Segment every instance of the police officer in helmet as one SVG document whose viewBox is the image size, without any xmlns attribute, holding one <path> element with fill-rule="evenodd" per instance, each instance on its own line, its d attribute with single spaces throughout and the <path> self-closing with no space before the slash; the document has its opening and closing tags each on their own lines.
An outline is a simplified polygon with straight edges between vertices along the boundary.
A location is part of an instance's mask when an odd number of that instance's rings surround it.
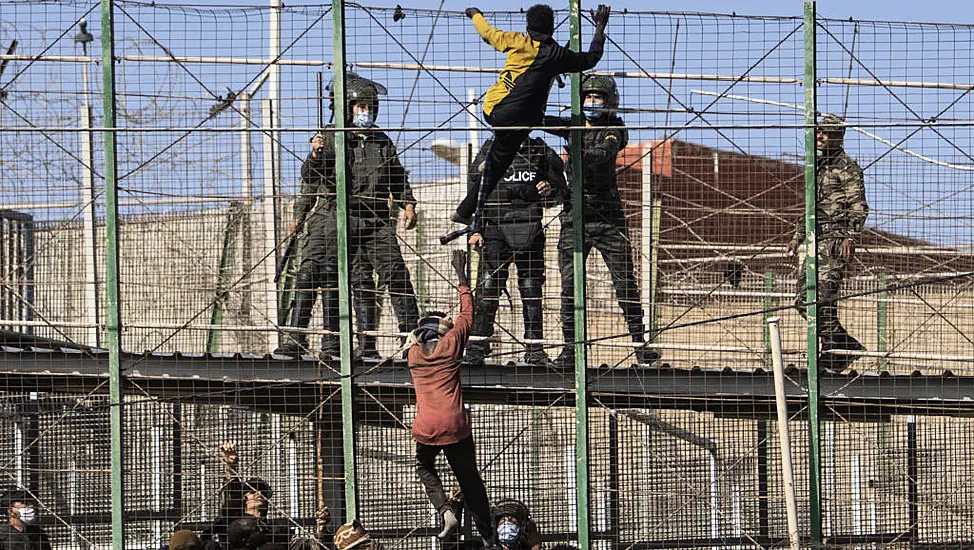
<svg viewBox="0 0 974 550">
<path fill-rule="evenodd" d="M 616 177 L 616 162 L 618 154 L 628 143 L 628 131 L 618 128 L 625 124 L 617 114 L 620 98 L 615 80 L 609 76 L 587 74 L 583 76 L 581 88 L 586 131 L 582 132 L 583 178 L 585 200 L 584 223 L 584 254 L 586 259 L 593 248 L 600 252 L 609 270 L 616 296 L 632 340 L 636 345 L 635 359 L 638 364 L 649 364 L 659 359 L 659 353 L 645 346 L 643 314 L 628 228 Z M 559 267 L 561 278 L 561 305 L 560 314 L 565 347 L 555 361 L 555 365 L 566 368 L 571 367 L 574 361 L 574 295 L 572 203 L 569 196 L 560 215 L 561 227 L 558 244 Z M 545 116 L 545 126 L 569 126 L 572 119 L 552 116 Z M 569 139 L 570 131 L 566 130 L 546 129 L 550 133 Z M 568 171 L 574 169 L 569 162 Z"/>
<path fill-rule="evenodd" d="M 416 227 L 416 202 L 394 144 L 386 134 L 375 127 L 375 118 L 379 111 L 379 95 L 387 93 L 383 86 L 349 72 L 346 87 L 346 124 L 351 130 L 346 133 L 346 175 L 349 195 L 347 204 L 351 276 L 358 333 L 357 358 L 378 357 L 375 336 L 361 333 L 377 330 L 376 294 L 377 286 L 374 274 L 378 273 L 378 288 L 389 288 L 401 332 L 409 332 L 418 321 L 418 309 L 410 277 L 401 253 L 389 203 L 401 207 L 404 226 L 410 230 Z M 336 197 L 334 132 L 321 132 L 312 139 L 312 151 L 302 167 L 302 189 L 295 206 L 294 231 L 304 225 L 307 229 L 303 247 L 302 263 L 298 271 L 290 326 L 304 328 L 308 326 L 317 288 L 322 288 L 325 330 L 338 330 Z M 302 335 L 290 335 L 289 340 L 276 352 L 294 354 L 307 345 Z M 322 356 L 338 355 L 338 341 L 336 335 L 325 335 L 322 344 Z"/>
<path fill-rule="evenodd" d="M 482 233 L 470 235 L 469 245 L 482 248 L 481 253 L 478 299 L 472 335 L 488 337 L 492 335 L 500 294 L 506 287 L 511 263 L 517 267 L 518 285 L 524 322 L 524 339 L 529 340 L 543 340 L 542 288 L 545 280 L 543 208 L 566 193 L 564 165 L 560 157 L 539 138 L 525 138 L 513 163 L 486 199 L 482 214 L 483 226 Z M 480 340 L 468 343 L 464 361 L 469 364 L 482 364 L 491 349 L 486 341 Z M 540 342 L 530 342 L 525 345 L 524 362 L 539 366 L 549 365 L 550 361 Z M 469 186 L 479 185 L 485 157 L 491 142 L 487 140 L 470 170 Z"/>
</svg>

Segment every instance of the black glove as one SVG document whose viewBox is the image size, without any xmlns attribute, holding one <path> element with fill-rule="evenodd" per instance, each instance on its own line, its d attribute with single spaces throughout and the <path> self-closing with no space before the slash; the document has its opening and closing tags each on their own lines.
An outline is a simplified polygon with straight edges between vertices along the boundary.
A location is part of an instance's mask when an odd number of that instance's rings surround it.
<svg viewBox="0 0 974 550">
<path fill-rule="evenodd" d="M 596 32 L 603 33 L 608 23 L 611 10 L 610 6 L 600 4 L 597 10 L 593 10 L 591 13 L 596 26 Z"/>
<path fill-rule="evenodd" d="M 470 7 L 465 10 L 464 13 L 467 17 L 472 19 L 476 14 L 481 14 L 481 12 L 478 8 L 474 7 Z"/>
</svg>

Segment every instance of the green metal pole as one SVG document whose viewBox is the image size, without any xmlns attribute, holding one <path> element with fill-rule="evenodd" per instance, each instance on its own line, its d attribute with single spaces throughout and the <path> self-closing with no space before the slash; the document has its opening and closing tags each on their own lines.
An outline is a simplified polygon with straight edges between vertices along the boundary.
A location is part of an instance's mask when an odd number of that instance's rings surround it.
<svg viewBox="0 0 974 550">
<path fill-rule="evenodd" d="M 344 130 L 346 125 L 345 100 L 345 69 L 346 65 L 345 36 L 345 0 L 336 0 L 332 2 L 333 16 L 333 53 L 335 72 L 333 84 L 335 123 L 340 130 L 335 135 L 335 171 L 337 195 L 336 221 L 338 238 L 338 265 L 341 381 L 346 521 L 357 518 L 356 454 L 355 450 L 354 393 L 351 362 L 352 340 L 351 297 L 349 277 L 347 206 L 348 194 L 346 175 L 346 138 Z"/>
<path fill-rule="evenodd" d="M 581 132 L 572 132 L 570 139 L 570 150 L 572 170 L 571 186 L 573 243 L 575 387 L 576 423 L 576 483 L 578 544 L 581 549 L 590 549 L 589 528 L 590 524 L 589 509 L 588 397 L 587 389 L 586 286 L 584 244 L 584 188 L 581 144 L 582 136 Z M 581 15 L 580 0 L 569 0 L 570 46 L 573 51 L 581 51 Z M 573 127 L 582 127 L 580 87 L 581 75 L 575 72 L 571 76 L 571 115 Z"/>
<path fill-rule="evenodd" d="M 234 202 L 230 204 L 227 226 L 225 230 L 217 278 L 216 296 L 213 302 L 210 321 L 210 326 L 217 326 L 222 324 L 226 302 L 229 294 L 230 280 L 230 269 L 233 263 L 236 234 L 244 212 L 242 203 Z M 207 333 L 206 350 L 209 354 L 217 352 L 220 345 L 222 331 L 218 329 L 210 329 Z"/>
<path fill-rule="evenodd" d="M 807 294 L 807 324 L 806 329 L 808 365 L 809 440 L 809 496 L 810 530 L 813 544 L 820 544 L 822 540 L 821 471 L 821 450 L 819 412 L 818 344 L 817 305 L 818 300 L 816 210 L 816 133 L 815 129 L 817 108 L 816 87 L 816 18 L 815 1 L 804 2 L 804 28 L 805 70 L 804 74 L 805 104 L 805 218 L 806 238 L 805 242 Z"/>
<path fill-rule="evenodd" d="M 112 548 L 124 549 L 124 523 L 123 420 L 123 405 L 121 359 L 121 325 L 119 279 L 118 195 L 116 137 L 114 46 L 114 23 L 113 0 L 101 0 L 102 73 L 103 79 L 103 126 L 109 129 L 104 132 L 104 156 L 106 228 L 106 298 L 107 302 L 106 341 L 109 353 L 111 465 L 111 492 Z"/>
<path fill-rule="evenodd" d="M 763 329 L 763 344 L 766 351 L 764 355 L 764 363 L 766 368 L 772 368 L 772 361 L 770 331 L 767 321 L 775 315 L 769 311 L 774 307 L 774 299 L 772 295 L 775 290 L 775 271 L 766 271 L 764 277 L 764 286 L 765 294 L 763 306 L 765 310 L 770 312 L 765 314 L 765 321 Z"/>
<path fill-rule="evenodd" d="M 882 352 L 886 352 L 888 348 L 888 334 L 887 330 L 888 308 L 887 277 L 886 273 L 879 273 L 880 286 L 884 289 L 878 293 L 877 316 L 877 351 Z M 880 372 L 887 368 L 887 361 L 886 357 L 880 357 L 878 364 Z"/>
<path fill-rule="evenodd" d="M 651 263 L 650 294 L 651 313 L 650 318 L 650 336 L 647 340 L 653 343 L 658 342 L 658 333 L 660 310 L 657 291 L 659 284 L 659 263 L 660 237 L 662 203 L 662 199 L 654 199 L 652 209 L 653 220 L 652 225 Z"/>
</svg>

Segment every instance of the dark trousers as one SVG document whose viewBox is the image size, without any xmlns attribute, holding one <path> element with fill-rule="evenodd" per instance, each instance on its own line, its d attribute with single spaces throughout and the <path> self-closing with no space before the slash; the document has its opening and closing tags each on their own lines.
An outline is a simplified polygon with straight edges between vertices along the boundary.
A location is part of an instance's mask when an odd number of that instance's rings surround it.
<svg viewBox="0 0 974 550">
<path fill-rule="evenodd" d="M 593 247 L 600 252 L 609 270 L 616 297 L 634 342 L 644 342 L 643 308 L 641 304 L 639 290 L 634 271 L 633 256 L 626 227 L 604 222 L 586 222 L 585 229 L 584 256 L 586 260 Z M 560 314 L 563 336 L 567 342 L 574 341 L 574 282 L 572 221 L 563 215 L 558 247 L 559 266 L 561 278 L 561 305 Z"/>
<path fill-rule="evenodd" d="M 510 167 L 524 141 L 530 134 L 530 130 L 494 130 L 494 138 L 485 157 L 481 181 L 479 185 L 468 186 L 467 194 L 458 207 L 456 212 L 463 217 L 469 217 L 481 211 L 487 197 Z M 487 122 L 494 126 L 523 126 L 531 123 L 518 113 L 511 113 L 508 106 L 497 105 L 490 115 L 486 115 Z"/>
<path fill-rule="evenodd" d="M 414 329 L 419 318 L 417 301 L 408 270 L 403 258 L 395 228 L 392 224 L 362 220 L 351 220 L 352 230 L 350 236 L 351 281 L 356 297 L 359 330 L 377 330 L 378 317 L 375 312 L 377 300 L 376 293 L 377 289 L 388 289 L 393 309 L 398 319 L 399 332 L 408 332 Z M 378 273 L 378 286 L 375 280 L 373 273 Z"/>
<path fill-rule="evenodd" d="M 485 541 L 493 542 L 496 538 L 496 529 L 490 517 L 490 507 L 485 487 L 476 464 L 475 449 L 472 435 L 456 443 L 442 446 L 428 445 L 416 442 L 416 471 L 432 504 L 442 515 L 450 506 L 444 491 L 443 485 L 436 468 L 436 458 L 441 451 L 444 453 L 464 495 L 464 504 L 470 510 L 478 530 Z"/>
<path fill-rule="evenodd" d="M 544 259 L 545 237 L 538 222 L 538 232 L 530 240 L 528 246 L 522 249 L 516 249 L 510 245 L 505 237 L 505 225 L 489 225 L 484 231 L 485 240 L 481 253 L 479 286 L 472 335 L 479 336 L 491 336 L 493 332 L 493 325 L 498 308 L 500 295 L 506 287 L 511 263 L 516 265 L 524 325 L 524 338 L 529 339 L 543 339 L 542 287 L 545 281 L 545 270 Z M 486 346 L 486 341 L 468 342 L 468 347 Z"/>
</svg>

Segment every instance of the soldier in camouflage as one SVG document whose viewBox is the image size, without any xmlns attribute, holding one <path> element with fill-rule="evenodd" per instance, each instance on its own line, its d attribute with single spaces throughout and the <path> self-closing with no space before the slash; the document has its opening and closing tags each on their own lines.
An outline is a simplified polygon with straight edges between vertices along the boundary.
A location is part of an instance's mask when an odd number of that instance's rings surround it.
<svg viewBox="0 0 974 550">
<path fill-rule="evenodd" d="M 645 346 L 643 314 L 639 290 L 635 275 L 633 257 L 627 224 L 616 177 L 616 162 L 618 154 L 627 144 L 628 134 L 625 129 L 599 127 L 620 127 L 625 124 L 616 114 L 619 104 L 619 93 L 614 79 L 609 76 L 585 75 L 581 88 L 585 126 L 591 129 L 582 133 L 583 177 L 586 208 L 584 214 L 584 252 L 586 259 L 593 248 L 600 252 L 609 270 L 619 306 L 622 310 L 632 341 L 637 344 L 635 359 L 637 364 L 650 364 L 660 358 L 658 351 Z M 563 335 L 566 345 L 555 361 L 556 366 L 569 369 L 574 363 L 574 294 L 573 244 L 571 200 L 569 196 L 560 215 L 561 229 L 558 245 L 559 266 L 561 277 L 561 319 Z M 570 119 L 546 116 L 545 126 L 569 126 Z M 568 139 L 572 131 L 547 129 L 545 131 Z"/>
<path fill-rule="evenodd" d="M 816 132 L 816 148 L 819 154 L 816 179 L 817 198 L 816 204 L 818 255 L 818 328 L 824 360 L 821 365 L 824 369 L 840 371 L 855 360 L 856 356 L 832 357 L 827 353 L 836 350 L 861 351 L 865 349 L 855 338 L 848 334 L 840 322 L 838 314 L 838 302 L 841 285 L 854 253 L 856 239 L 862 232 L 868 212 L 862 168 L 843 150 L 845 119 L 834 115 L 824 115 Z M 800 314 L 805 318 L 806 286 L 806 258 L 802 254 L 797 286 L 796 306 Z M 786 249 L 787 256 L 795 255 L 806 238 L 804 217 Z"/>
</svg>

